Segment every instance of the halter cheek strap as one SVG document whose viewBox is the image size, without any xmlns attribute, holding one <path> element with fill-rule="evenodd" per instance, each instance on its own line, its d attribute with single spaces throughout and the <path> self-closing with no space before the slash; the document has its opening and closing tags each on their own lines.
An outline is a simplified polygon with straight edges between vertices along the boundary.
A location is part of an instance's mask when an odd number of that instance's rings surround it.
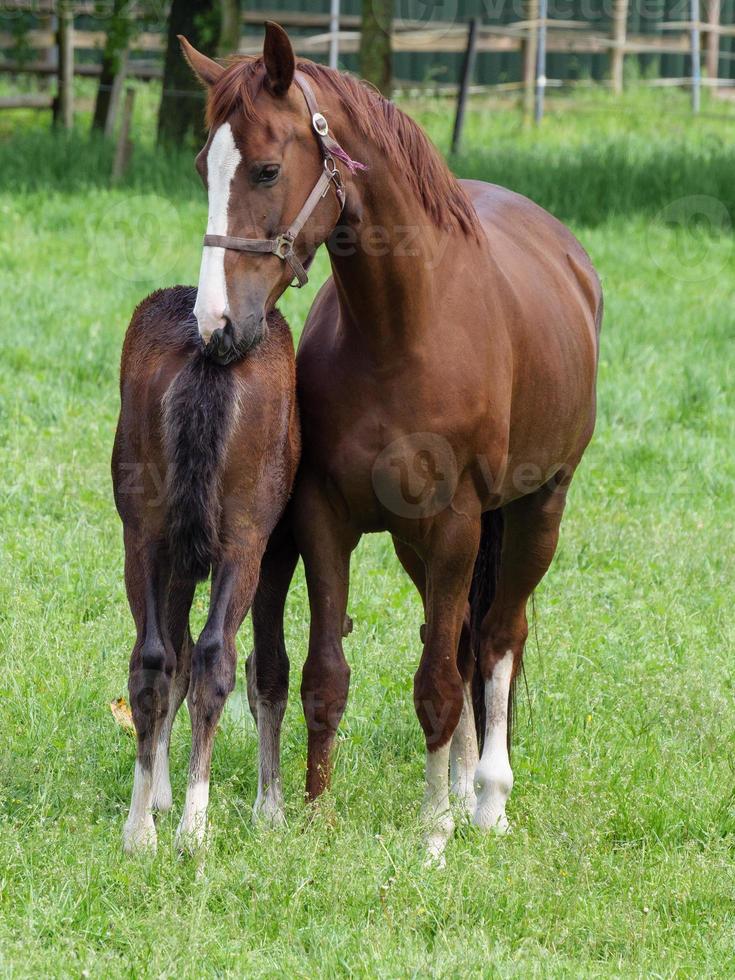
<svg viewBox="0 0 735 980">
<path fill-rule="evenodd" d="M 317 182 L 300 210 L 285 232 L 272 239 L 252 239 L 223 235 L 205 234 L 203 242 L 204 246 L 217 247 L 244 252 L 273 254 L 290 266 L 294 277 L 291 284 L 301 288 L 308 280 L 307 273 L 294 251 L 294 242 L 321 199 L 325 197 L 330 187 L 334 188 L 341 212 L 345 202 L 345 193 L 341 176 L 335 164 L 335 157 L 345 162 L 349 169 L 363 167 L 351 160 L 338 142 L 330 136 L 326 119 L 318 109 L 311 85 L 302 73 L 297 72 L 293 78 L 302 92 L 311 116 L 312 127 L 322 152 L 324 168 Z"/>
</svg>

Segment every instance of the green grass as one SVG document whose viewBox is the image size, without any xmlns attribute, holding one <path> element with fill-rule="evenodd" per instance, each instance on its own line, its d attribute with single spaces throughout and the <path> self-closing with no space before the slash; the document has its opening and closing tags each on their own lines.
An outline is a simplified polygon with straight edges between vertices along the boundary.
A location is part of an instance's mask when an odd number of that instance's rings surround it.
<svg viewBox="0 0 735 980">
<path fill-rule="evenodd" d="M 302 575 L 292 589 L 285 630 L 294 670 L 283 744 L 289 829 L 268 833 L 250 825 L 256 786 L 256 742 L 240 675 L 216 741 L 213 776 L 211 849 L 199 870 L 174 854 L 173 833 L 183 800 L 189 739 L 184 711 L 172 737 L 173 814 L 159 821 L 159 855 L 130 861 L 121 854 L 120 835 L 131 786 L 135 742 L 112 722 L 108 701 L 124 693 L 133 629 L 125 598 L 120 527 L 112 502 L 108 463 L 117 411 L 117 367 L 122 336 L 134 304 L 155 285 L 196 280 L 206 208 L 202 193 L 179 194 L 182 184 L 139 184 L 110 191 L 99 178 L 74 187 L 49 161 L 23 155 L 33 135 L 0 144 L 0 163 L 16 174 L 0 195 L 0 279 L 4 316 L 0 339 L 0 542 L 3 574 L 0 578 L 0 972 L 13 976 L 295 975 L 300 976 L 731 976 L 735 971 L 735 669 L 733 665 L 732 548 L 735 535 L 733 237 L 626 213 L 574 226 L 601 271 L 606 295 L 598 429 L 572 490 L 557 560 L 536 595 L 534 624 L 526 658 L 530 699 L 521 693 L 514 758 L 516 785 L 508 810 L 515 832 L 501 840 L 461 830 L 449 844 L 446 871 L 423 869 L 417 813 L 422 791 L 423 744 L 411 702 L 411 678 L 419 659 L 420 606 L 383 536 L 365 538 L 355 558 L 350 610 L 356 625 L 345 646 L 354 675 L 338 748 L 334 786 L 318 818 L 309 823 L 301 802 L 306 742 L 297 689 L 309 623 Z M 281 305 L 297 333 L 327 264 L 321 255 L 308 288 L 287 293 Z M 572 137 L 555 179 L 573 190 L 578 146 Z M 46 176 L 21 193 L 17 176 L 37 166 Z M 522 160 L 529 138 L 508 133 L 504 142 Z M 174 233 L 161 237 L 153 216 L 164 213 Z M 562 136 L 550 134 L 540 144 L 561 155 Z M 238 641 L 243 656 L 251 649 L 248 623 Z M 202 625 L 205 595 L 196 601 L 196 625 Z M 691 154 L 696 160 L 702 141 L 691 136 Z"/>
<path fill-rule="evenodd" d="M 622 100 L 595 88 L 574 97 L 552 93 L 542 128 L 525 128 L 512 100 L 486 97 L 471 99 L 462 151 L 451 163 L 458 175 L 493 181 L 528 195 L 561 218 L 587 225 L 601 223 L 616 215 L 655 214 L 672 200 L 695 193 L 716 198 L 735 215 L 735 140 L 735 106 L 704 93 L 702 116 L 692 117 L 687 94 L 681 91 L 651 91 L 633 85 Z M 0 114 L 0 170 L 6 190 L 35 190 L 76 191 L 109 185 L 114 147 L 102 139 L 88 139 L 89 114 L 94 88 L 88 80 L 77 80 L 80 112 L 75 133 L 60 137 L 49 132 L 48 113 Z M 193 168 L 191 151 L 159 153 L 154 141 L 159 86 L 138 84 L 134 124 L 134 155 L 122 186 L 200 200 L 201 186 Z M 449 150 L 454 108 L 452 100 L 433 98 L 404 104 L 428 129 L 443 152 Z"/>
</svg>

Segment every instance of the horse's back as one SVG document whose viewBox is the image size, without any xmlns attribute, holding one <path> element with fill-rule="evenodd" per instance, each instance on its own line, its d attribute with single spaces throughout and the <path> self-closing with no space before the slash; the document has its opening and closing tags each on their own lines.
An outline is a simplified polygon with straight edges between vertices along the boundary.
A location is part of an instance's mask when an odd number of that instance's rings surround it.
<svg viewBox="0 0 735 980">
<path fill-rule="evenodd" d="M 124 340 L 120 374 L 121 407 L 112 459 L 113 482 L 118 510 L 127 526 L 172 535 L 172 521 L 182 517 L 186 525 L 181 535 L 183 553 L 191 555 L 197 529 L 203 527 L 213 494 L 220 498 L 224 510 L 238 509 L 233 520 L 253 524 L 264 523 L 268 534 L 289 494 L 298 459 L 300 443 L 295 393 L 295 354 L 288 324 L 276 309 L 267 316 L 268 329 L 262 343 L 239 360 L 223 367 L 204 356 L 193 309 L 197 291 L 195 287 L 177 286 L 152 293 L 136 307 Z M 203 575 L 205 562 L 200 561 L 196 572 Z"/>
<path fill-rule="evenodd" d="M 586 251 L 574 235 L 564 224 L 543 208 L 528 198 L 501 186 L 476 180 L 465 180 L 460 182 L 472 201 L 487 239 L 494 261 L 503 274 L 527 287 L 529 283 L 538 283 L 536 276 L 541 275 L 542 281 L 556 287 L 556 292 L 566 300 L 563 288 L 565 284 L 580 291 L 593 320 L 599 330 L 599 312 L 602 302 L 602 292 L 599 278 Z"/>
</svg>

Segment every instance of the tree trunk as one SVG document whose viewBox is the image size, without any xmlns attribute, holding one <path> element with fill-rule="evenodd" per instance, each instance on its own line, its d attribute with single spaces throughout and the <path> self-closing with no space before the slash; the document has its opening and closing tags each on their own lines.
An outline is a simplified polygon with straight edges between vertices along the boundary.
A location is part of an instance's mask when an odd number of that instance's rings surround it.
<svg viewBox="0 0 735 980">
<path fill-rule="evenodd" d="M 241 7 L 240 0 L 221 0 L 221 12 L 220 33 L 218 45 L 218 56 L 224 58 L 237 53 L 241 31 Z"/>
<path fill-rule="evenodd" d="M 218 0 L 173 0 L 169 17 L 163 84 L 158 123 L 158 143 L 182 145 L 187 143 L 200 144 L 206 135 L 204 124 L 205 92 L 182 55 L 177 35 L 184 35 L 200 52 L 215 57 L 220 31 L 220 6 Z"/>
<path fill-rule="evenodd" d="M 114 0 L 102 60 L 101 71 L 92 120 L 92 129 L 105 130 L 109 111 L 114 80 L 123 65 L 129 42 L 135 30 L 135 22 L 130 13 L 130 5 L 128 0 Z"/>
<path fill-rule="evenodd" d="M 360 72 L 362 77 L 377 87 L 386 97 L 390 97 L 392 81 L 392 62 L 391 35 L 393 4 L 394 0 L 363 0 L 362 7 L 361 35 L 359 52 Z"/>
</svg>

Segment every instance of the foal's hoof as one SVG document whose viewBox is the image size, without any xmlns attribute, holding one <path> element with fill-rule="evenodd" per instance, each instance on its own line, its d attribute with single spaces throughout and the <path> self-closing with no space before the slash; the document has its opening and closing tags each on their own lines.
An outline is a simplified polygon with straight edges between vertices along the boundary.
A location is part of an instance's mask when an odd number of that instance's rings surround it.
<svg viewBox="0 0 735 980">
<path fill-rule="evenodd" d="M 124 826 L 123 833 L 123 851 L 129 855 L 149 853 L 155 853 L 157 845 L 157 835 L 152 815 L 148 815 L 144 820 L 133 823 L 127 821 Z"/>
<path fill-rule="evenodd" d="M 444 869 L 446 866 L 446 858 L 445 851 L 447 839 L 439 835 L 429 835 L 426 840 L 426 856 L 424 862 L 424 866 L 428 869 Z"/>
<path fill-rule="evenodd" d="M 194 856 L 201 852 L 205 846 L 207 841 L 207 828 L 206 819 L 198 819 L 189 826 L 182 820 L 177 829 L 175 837 L 175 845 L 178 853 L 184 856 Z"/>
<path fill-rule="evenodd" d="M 346 638 L 348 636 L 352 633 L 354 627 L 352 618 L 348 615 L 345 615 L 343 622 L 342 632 L 342 636 Z"/>
<path fill-rule="evenodd" d="M 258 797 L 253 805 L 252 818 L 255 824 L 273 828 L 283 827 L 286 823 L 283 801 L 266 794 L 262 799 Z"/>
</svg>

